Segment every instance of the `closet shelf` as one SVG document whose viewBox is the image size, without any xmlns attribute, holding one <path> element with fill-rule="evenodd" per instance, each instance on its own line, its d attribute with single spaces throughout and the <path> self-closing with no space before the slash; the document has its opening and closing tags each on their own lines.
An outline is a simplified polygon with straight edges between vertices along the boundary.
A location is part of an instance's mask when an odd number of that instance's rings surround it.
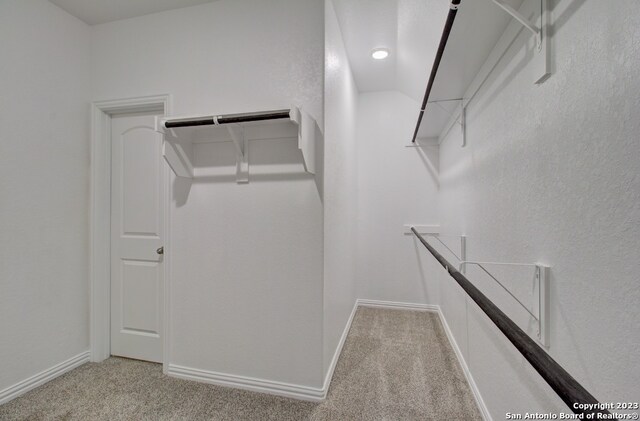
<svg viewBox="0 0 640 421">
<path fill-rule="evenodd" d="M 236 150 L 236 178 L 238 183 L 245 183 L 249 182 L 248 142 L 255 140 L 298 138 L 298 147 L 302 153 L 306 172 L 315 174 L 315 131 L 316 123 L 314 119 L 298 107 L 287 109 L 221 115 L 156 118 L 156 131 L 163 134 L 163 156 L 176 175 L 180 177 L 194 178 L 194 144 L 216 142 L 233 142 Z"/>
<path fill-rule="evenodd" d="M 412 140 L 412 144 L 438 144 L 454 126 L 461 127 L 464 146 L 465 107 L 485 81 L 514 40 L 522 31 L 526 31 L 528 35 L 527 55 L 531 54 L 531 60 L 527 65 L 533 73 L 532 82 L 541 83 L 549 76 L 548 57 L 548 38 L 546 34 L 549 16 L 547 0 L 452 0 L 438 50 L 429 78 Z M 534 37 L 528 32 L 538 30 Z"/>
</svg>

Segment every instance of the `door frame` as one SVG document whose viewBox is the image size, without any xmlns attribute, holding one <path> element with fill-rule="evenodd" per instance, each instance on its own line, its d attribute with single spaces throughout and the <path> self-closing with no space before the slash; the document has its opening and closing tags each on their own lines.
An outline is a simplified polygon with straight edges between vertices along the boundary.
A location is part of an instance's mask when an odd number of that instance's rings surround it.
<svg viewBox="0 0 640 421">
<path fill-rule="evenodd" d="M 111 335 L 110 328 L 111 302 L 110 297 L 111 275 L 111 115 L 139 112 L 159 112 L 165 116 L 171 114 L 171 94 L 157 95 L 101 101 L 94 101 L 91 105 L 91 156 L 90 233 L 90 350 L 92 362 L 101 362 L 110 356 Z M 169 361 L 169 313 L 170 307 L 169 254 L 164 253 L 163 258 L 163 289 L 164 300 L 162 308 L 163 360 L 163 372 L 167 372 Z M 171 188 L 171 173 L 168 165 L 163 165 L 164 213 L 163 230 L 165 250 L 170 250 Z"/>
</svg>

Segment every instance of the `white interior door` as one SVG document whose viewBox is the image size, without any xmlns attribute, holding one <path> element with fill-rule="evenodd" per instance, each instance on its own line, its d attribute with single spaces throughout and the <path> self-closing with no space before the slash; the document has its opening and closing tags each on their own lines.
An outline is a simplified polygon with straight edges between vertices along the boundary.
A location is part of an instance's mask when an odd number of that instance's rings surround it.
<svg viewBox="0 0 640 421">
<path fill-rule="evenodd" d="M 111 354 L 161 363 L 163 354 L 162 337 L 163 270 L 162 257 L 163 199 L 162 174 L 161 135 L 154 131 L 154 115 L 129 114 L 112 116 L 111 129 L 112 155 L 111 205 Z"/>
</svg>

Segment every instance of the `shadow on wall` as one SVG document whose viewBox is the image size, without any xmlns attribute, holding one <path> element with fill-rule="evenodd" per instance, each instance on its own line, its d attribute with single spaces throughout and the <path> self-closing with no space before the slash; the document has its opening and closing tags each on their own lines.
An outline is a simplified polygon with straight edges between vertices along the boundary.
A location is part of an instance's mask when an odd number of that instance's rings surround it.
<svg viewBox="0 0 640 421">
<path fill-rule="evenodd" d="M 428 285 L 436 285 L 433 268 L 429 268 L 429 272 L 433 275 L 429 278 L 427 278 L 427 271 L 424 267 L 424 260 L 425 255 L 423 251 L 423 246 L 415 236 L 411 235 L 413 242 L 418 270 L 420 277 L 420 283 L 425 297 L 430 297 L 434 295 L 430 292 Z"/>
<path fill-rule="evenodd" d="M 177 207 L 181 207 L 185 205 L 190 192 L 193 180 L 191 178 L 179 177 L 175 177 L 172 188 L 173 200 Z"/>
<path fill-rule="evenodd" d="M 427 296 L 438 297 L 436 302 L 440 303 L 440 288 L 438 278 L 438 274 L 440 270 L 439 265 L 429 254 L 415 235 L 411 234 L 412 239 L 415 252 L 416 260 L 423 285 L 423 289 Z M 460 255 L 462 255 L 462 250 L 455 251 L 456 247 L 460 247 L 460 236 L 439 233 L 438 235 L 431 238 L 430 244 L 451 262 L 460 262 Z M 456 282 L 451 279 L 448 279 L 448 273 L 446 282 Z M 429 284 L 434 285 L 433 290 L 429 290 Z M 431 274 L 431 278 L 427 278 L 427 273 Z M 425 268 L 425 263 L 430 267 Z M 453 244 L 458 243 L 458 246 Z"/>
<path fill-rule="evenodd" d="M 500 58 L 495 64 L 492 71 L 486 77 L 478 88 L 478 92 L 485 88 L 485 84 L 490 83 L 499 78 L 500 84 L 491 88 L 490 93 L 482 95 L 481 103 L 473 104 L 473 100 L 469 103 L 474 105 L 468 107 L 468 109 L 475 108 L 479 110 L 483 110 L 489 107 L 500 93 L 504 92 L 507 87 L 511 85 L 513 79 L 527 69 L 528 65 L 534 57 L 533 49 L 535 48 L 533 38 L 529 36 L 529 33 L 524 31 L 524 26 L 513 39 Z M 503 62 L 508 64 L 509 73 L 503 77 L 493 71 Z M 512 49 L 513 45 L 524 35 L 528 38 L 524 47 L 524 54 L 518 49 Z M 554 61 L 550 59 L 552 78 L 554 71 Z M 470 114 L 468 111 L 467 116 L 467 124 L 470 124 Z M 554 57 L 551 53 L 548 57 Z M 469 142 L 469 136 L 466 141 Z"/>
<path fill-rule="evenodd" d="M 526 359 L 517 352 L 511 352 L 512 347 L 509 341 L 478 307 L 470 305 L 468 318 L 469 328 L 479 334 L 470 334 L 468 347 L 482 347 L 487 348 L 497 357 L 493 362 L 493 376 L 496 383 L 507 383 L 500 377 L 507 373 L 517 379 L 515 383 L 524 386 L 539 407 L 546 408 L 550 411 L 561 411 L 565 408 L 564 404 L 553 391 L 536 372 Z M 482 337 L 483 343 L 477 342 Z M 551 402 L 557 407 L 550 407 Z M 476 369 L 472 363 L 471 370 Z M 465 300 L 471 299 L 465 296 Z M 526 407 L 521 410 L 526 411 Z"/>
<path fill-rule="evenodd" d="M 516 62 L 517 56 L 522 53 L 518 50 L 512 50 L 512 47 L 526 29 L 521 28 L 518 34 L 513 40 L 500 59 L 493 68 L 498 66 L 500 62 L 516 63 L 510 66 L 509 74 L 501 79 L 500 85 L 493 88 L 490 95 L 485 95 L 483 101 L 484 105 L 476 104 L 479 109 L 487 108 L 488 104 L 493 103 L 495 97 L 507 87 L 510 86 L 512 81 L 517 75 L 526 70 L 527 66 L 534 56 L 533 50 L 535 47 L 532 40 L 527 41 L 527 46 L 521 58 Z M 552 20 L 549 34 L 551 43 L 549 55 L 550 59 L 550 71 L 552 75 L 556 73 L 555 52 L 554 35 L 579 9 L 586 2 L 583 0 L 550 0 L 550 6 L 552 10 Z M 498 76 L 492 71 L 481 85 L 480 89 L 490 79 L 494 79 Z M 561 11 L 557 11 L 559 3 L 567 3 L 567 6 Z M 528 17 L 532 19 L 533 15 Z M 525 35 L 530 38 L 528 34 Z"/>
<path fill-rule="evenodd" d="M 585 2 L 585 0 L 568 0 L 568 6 L 557 16 L 557 10 L 558 4 L 562 0 L 552 0 L 551 3 L 552 12 L 554 12 L 552 24 L 550 29 L 551 31 L 551 36 L 567 22 L 577 11 Z"/>
<path fill-rule="evenodd" d="M 298 138 L 284 138 L 249 141 L 249 183 L 290 182 L 306 180 L 314 180 L 321 202 L 323 201 L 323 185 L 324 141 L 322 133 L 316 123 L 315 128 L 316 142 L 316 175 L 306 172 L 305 164 L 302 153 L 298 146 Z M 212 184 L 221 183 L 236 184 L 236 149 L 232 142 L 210 142 L 194 144 L 194 170 L 196 174 L 193 179 L 180 177 L 175 177 L 173 185 L 173 200 L 177 207 L 185 206 L 193 184 Z"/>
<path fill-rule="evenodd" d="M 425 167 L 429 172 L 433 178 L 439 190 L 440 187 L 439 168 L 439 145 L 423 145 L 415 148 L 417 154 L 423 163 Z"/>
</svg>

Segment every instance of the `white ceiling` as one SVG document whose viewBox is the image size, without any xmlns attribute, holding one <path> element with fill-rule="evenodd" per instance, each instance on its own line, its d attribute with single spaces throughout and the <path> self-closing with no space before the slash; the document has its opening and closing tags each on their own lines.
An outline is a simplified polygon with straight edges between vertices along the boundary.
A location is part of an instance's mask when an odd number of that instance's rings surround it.
<svg viewBox="0 0 640 421">
<path fill-rule="evenodd" d="M 82 20 L 87 24 L 92 25 L 140 16 L 173 9 L 187 7 L 210 2 L 215 0 L 49 0 L 72 15 Z"/>
<path fill-rule="evenodd" d="M 388 90 L 398 90 L 421 102 L 449 7 L 450 0 L 334 0 L 334 4 L 350 63 L 358 89 L 362 92 Z M 370 51 L 378 47 L 387 47 L 391 52 L 386 60 L 372 60 Z"/>
</svg>

